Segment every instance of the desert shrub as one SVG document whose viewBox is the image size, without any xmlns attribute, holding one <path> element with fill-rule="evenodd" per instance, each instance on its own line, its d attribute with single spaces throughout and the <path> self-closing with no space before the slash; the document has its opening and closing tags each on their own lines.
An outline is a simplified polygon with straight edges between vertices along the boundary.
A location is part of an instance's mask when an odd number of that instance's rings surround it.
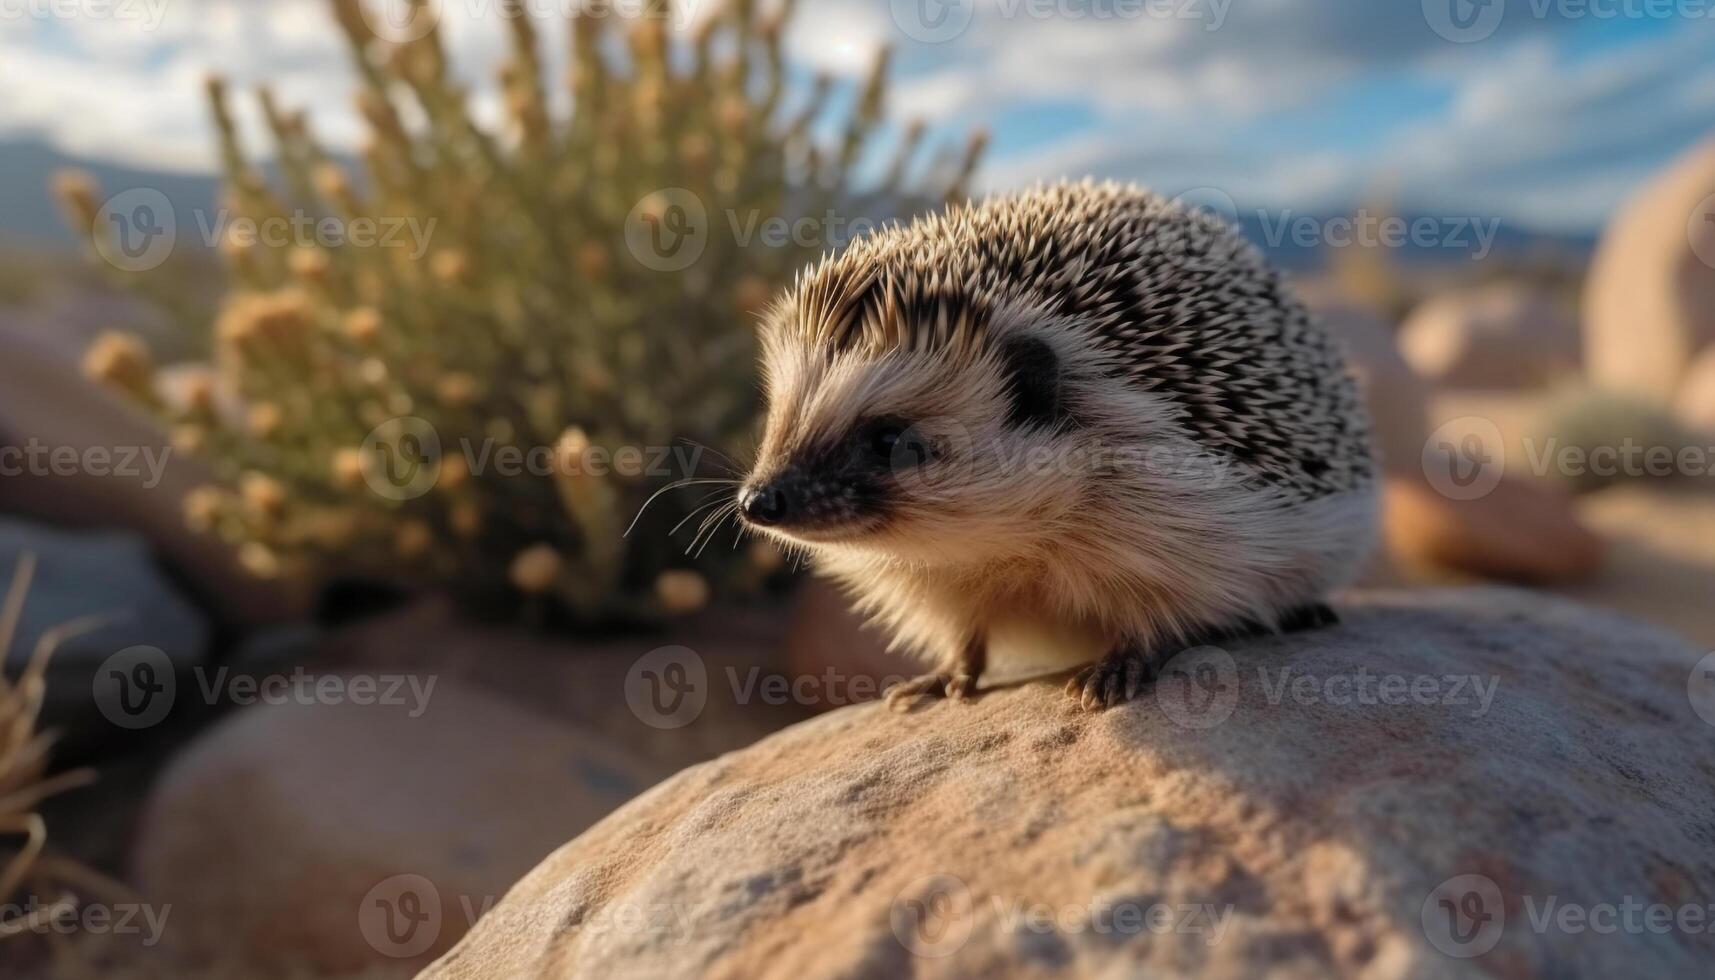
<svg viewBox="0 0 1715 980">
<path fill-rule="evenodd" d="M 214 324 L 209 363 L 175 370 L 165 385 L 146 348 L 124 333 L 100 337 L 87 354 L 87 370 L 160 416 L 179 450 L 205 459 L 219 479 L 185 501 L 191 526 L 222 536 L 255 575 L 343 575 L 443 584 L 468 597 L 548 596 L 583 619 L 626 619 L 694 609 L 712 593 L 753 584 L 778 559 L 768 551 L 732 548 L 715 482 L 662 494 L 628 535 L 627 522 L 670 478 L 713 477 L 754 434 L 754 320 L 772 292 L 841 232 L 960 197 L 982 147 L 980 137 L 924 159 L 922 126 L 884 127 L 885 52 L 839 119 L 829 115 L 840 89 L 829 77 L 794 85 L 780 37 L 792 7 L 733 0 L 684 33 L 658 18 L 571 17 L 569 112 L 555 112 L 534 21 L 521 2 L 501 4 L 513 45 L 500 79 L 507 119 L 502 132 L 479 126 L 435 29 L 396 43 L 377 36 L 358 0 L 331 0 L 362 82 L 356 98 L 370 135 L 357 167 L 343 166 L 314 139 L 305 116 L 260 93 L 280 179 L 270 182 L 240 142 L 223 84 L 209 82 L 231 214 L 256 222 L 332 218 L 343 228 L 432 228 L 423 250 L 293 241 L 282 247 L 233 233 L 219 243 L 233 286 Z M 76 222 L 99 238 L 97 192 L 73 176 L 60 186 Z"/>
<path fill-rule="evenodd" d="M 1551 460 L 1571 459 L 1576 465 L 1551 464 L 1549 473 L 1567 482 L 1575 493 L 1591 493 L 1623 481 L 1642 479 L 1671 479 L 1678 475 L 1676 464 L 1662 465 L 1663 450 L 1677 459 L 1682 451 L 1696 446 L 1697 441 L 1664 407 L 1634 396 L 1595 389 L 1576 388 L 1558 392 L 1543 413 L 1538 444 Z M 1652 451 L 1656 454 L 1653 463 L 1646 454 Z"/>
</svg>

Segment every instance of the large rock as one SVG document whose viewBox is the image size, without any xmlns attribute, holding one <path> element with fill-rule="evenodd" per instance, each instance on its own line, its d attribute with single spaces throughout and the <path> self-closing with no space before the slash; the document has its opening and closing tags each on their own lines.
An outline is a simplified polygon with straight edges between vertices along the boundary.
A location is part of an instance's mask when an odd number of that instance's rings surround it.
<svg viewBox="0 0 1715 980">
<path fill-rule="evenodd" d="M 43 726 L 67 733 L 79 751 L 125 736 L 160 719 L 140 716 L 140 725 L 123 708 L 112 676 L 115 669 L 127 674 L 140 663 L 159 673 L 186 672 L 205 660 L 209 628 L 202 615 L 156 563 L 146 541 L 131 533 L 68 531 L 20 520 L 0 520 L 0 583 L 10 582 L 24 555 L 35 556 L 34 574 L 12 648 L 0 651 L 8 675 L 22 670 L 39 642 L 55 627 L 70 626 L 49 664 Z"/>
<path fill-rule="evenodd" d="M 218 682 L 242 699 L 265 697 L 207 733 L 172 763 L 151 796 L 135 848 L 135 878 L 141 892 L 173 913 L 160 954 L 174 962 L 233 962 L 234 975 L 272 975 L 286 964 L 332 973 L 378 967 L 424 965 L 446 949 L 522 874 L 562 841 L 569 829 L 589 825 L 667 773 L 590 734 L 436 674 L 287 674 L 261 689 Z"/>
<path fill-rule="evenodd" d="M 1415 309 L 1400 330 L 1399 345 L 1406 361 L 1427 380 L 1444 387 L 1495 389 L 1541 388 L 1561 378 L 1576 376 L 1580 368 L 1581 344 L 1576 321 L 1538 291 L 1520 284 L 1502 282 L 1434 296 Z"/>
<path fill-rule="evenodd" d="M 1686 153 L 1623 205 L 1605 231 L 1587 280 L 1584 304 L 1586 354 L 1590 377 L 1599 385 L 1663 401 L 1672 399 L 1695 355 L 1715 342 L 1715 139 Z"/>
<path fill-rule="evenodd" d="M 901 716 L 874 704 L 839 710 L 669 779 L 552 854 L 423 977 L 440 980 L 594 977 L 1304 976 L 1706 976 L 1715 948 L 1711 932 L 1648 927 L 1590 928 L 1635 902 L 1703 913 L 1714 898 L 1715 690 L 1703 690 L 1697 650 L 1644 626 L 1524 592 L 1473 590 L 1375 595 L 1358 600 L 1339 629 L 1256 641 L 1177 660 L 1151 695 L 1099 716 L 1070 711 L 1056 683 L 1029 683 Z"/>
<path fill-rule="evenodd" d="M 1698 357 L 1692 366 L 1679 393 L 1677 405 L 1678 415 L 1681 422 L 1705 435 L 1715 435 L 1715 347 L 1711 347 Z"/>
<path fill-rule="evenodd" d="M 1610 542 L 1610 557 L 1600 574 L 1588 581 L 1565 589 L 1574 598 L 1673 628 L 1705 649 L 1715 650 L 1715 559 L 1715 478 L 1705 476 L 1696 481 L 1669 484 L 1627 483 L 1578 500 L 1580 517 Z"/>
<path fill-rule="evenodd" d="M 1384 488 L 1384 532 L 1389 557 L 1409 574 L 1440 571 L 1525 584 L 1543 585 L 1583 581 L 1600 570 L 1606 553 L 1602 539 L 1583 525 L 1571 499 L 1521 479 L 1503 478 L 1479 498 L 1457 500 L 1417 478 L 1403 477 L 1387 479 Z"/>
<path fill-rule="evenodd" d="M 111 392 L 83 378 L 76 359 L 95 325 L 53 314 L 38 319 L 0 311 L 0 428 L 0 444 L 33 455 L 8 460 L 12 474 L 0 478 L 0 511 L 72 527 L 124 527 L 142 536 L 206 609 L 230 626 L 289 621 L 303 615 L 310 604 L 309 590 L 298 583 L 264 582 L 243 571 L 232 548 L 213 536 L 194 534 L 185 527 L 183 495 L 212 478 L 204 465 L 170 449 L 165 432 Z M 126 315 L 105 322 L 133 323 L 136 318 Z"/>
</svg>

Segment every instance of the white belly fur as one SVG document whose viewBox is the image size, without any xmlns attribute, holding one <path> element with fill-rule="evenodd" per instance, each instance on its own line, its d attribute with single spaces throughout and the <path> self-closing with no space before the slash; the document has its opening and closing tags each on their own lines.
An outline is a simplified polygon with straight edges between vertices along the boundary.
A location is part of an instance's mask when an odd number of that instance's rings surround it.
<svg viewBox="0 0 1715 980">
<path fill-rule="evenodd" d="M 985 677 L 1001 682 L 1008 682 L 1062 671 L 1097 660 L 1108 652 L 1114 640 L 1101 631 L 1085 625 L 1019 617 L 990 622 L 988 633 L 988 662 Z"/>
</svg>

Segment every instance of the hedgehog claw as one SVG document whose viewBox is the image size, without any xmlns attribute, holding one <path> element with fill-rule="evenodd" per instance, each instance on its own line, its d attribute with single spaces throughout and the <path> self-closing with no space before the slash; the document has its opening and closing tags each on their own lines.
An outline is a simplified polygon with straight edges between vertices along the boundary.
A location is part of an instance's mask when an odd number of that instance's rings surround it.
<svg viewBox="0 0 1715 980">
<path fill-rule="evenodd" d="M 909 710 L 922 701 L 946 699 L 956 701 L 967 701 L 975 691 L 976 679 L 971 673 L 938 671 L 926 674 L 895 684 L 886 691 L 884 697 L 889 710 Z"/>
<path fill-rule="evenodd" d="M 1134 699 L 1145 684 L 1155 677 L 1155 660 L 1136 648 L 1123 648 L 1112 652 L 1099 661 L 1081 668 L 1066 685 L 1065 692 L 1081 710 L 1094 711 L 1113 707 Z"/>
</svg>

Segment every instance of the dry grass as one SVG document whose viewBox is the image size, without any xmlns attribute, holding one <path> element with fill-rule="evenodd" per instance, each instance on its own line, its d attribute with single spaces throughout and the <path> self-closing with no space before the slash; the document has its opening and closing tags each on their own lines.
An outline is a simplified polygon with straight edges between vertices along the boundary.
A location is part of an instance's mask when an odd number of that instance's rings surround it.
<svg viewBox="0 0 1715 980">
<path fill-rule="evenodd" d="M 77 959 L 70 950 L 70 940 L 55 927 L 76 916 L 86 895 L 113 898 L 127 895 L 122 885 L 72 862 L 46 853 L 47 827 L 35 808 L 48 796 L 89 783 L 95 775 L 85 768 L 49 776 L 48 759 L 54 736 L 37 730 L 45 690 L 47 662 L 59 643 L 99 625 L 102 617 L 85 617 L 51 628 L 40 637 L 23 672 L 13 681 L 0 672 L 0 835 L 22 837 L 22 844 L 13 849 L 0 868 L 0 947 L 32 935 L 49 937 L 58 961 L 65 964 L 62 975 L 77 975 Z M 13 644 L 35 568 L 34 555 L 20 559 L 0 609 L 0 663 Z"/>
</svg>

